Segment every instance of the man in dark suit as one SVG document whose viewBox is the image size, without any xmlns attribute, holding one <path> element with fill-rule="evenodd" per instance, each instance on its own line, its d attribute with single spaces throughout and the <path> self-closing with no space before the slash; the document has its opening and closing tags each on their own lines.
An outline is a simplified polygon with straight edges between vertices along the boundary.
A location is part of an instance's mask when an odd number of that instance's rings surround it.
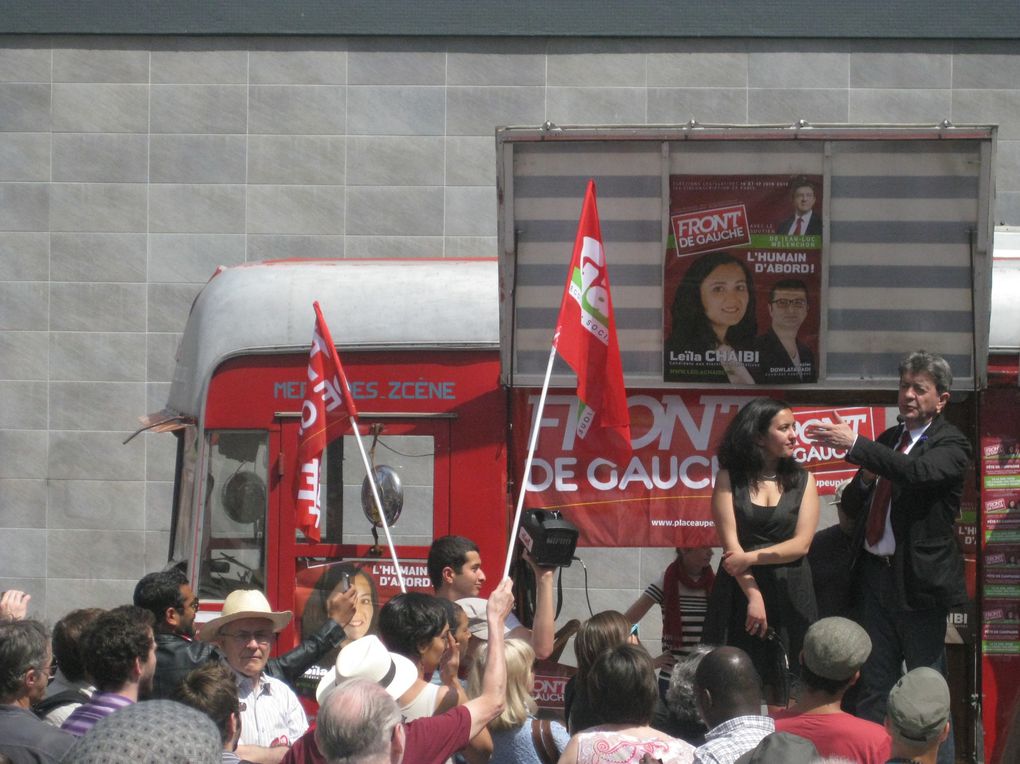
<svg viewBox="0 0 1020 764">
<path fill-rule="evenodd" d="M 822 216 L 813 210 L 816 200 L 814 184 L 802 175 L 792 180 L 789 187 L 794 211 L 792 216 L 776 224 L 774 229 L 776 234 L 787 235 L 822 235 Z"/>
<path fill-rule="evenodd" d="M 901 424 L 883 433 L 875 442 L 858 435 L 836 415 L 834 425 L 822 424 L 809 428 L 808 436 L 816 441 L 848 451 L 847 460 L 862 467 L 843 493 L 842 508 L 857 519 L 855 572 L 863 583 L 862 621 L 875 647 L 862 671 L 861 690 L 857 708 L 858 715 L 881 723 L 885 716 L 888 693 L 899 678 L 904 661 L 908 671 L 924 665 L 946 674 L 945 639 L 948 609 L 966 602 L 963 561 L 952 527 L 959 512 L 964 476 L 971 454 L 971 443 L 958 429 L 944 420 L 942 413 L 949 400 L 952 375 L 948 363 L 939 356 L 918 350 L 901 361 L 898 400 Z M 938 762 L 953 762 L 954 751 L 952 734 L 939 750 Z"/>
</svg>

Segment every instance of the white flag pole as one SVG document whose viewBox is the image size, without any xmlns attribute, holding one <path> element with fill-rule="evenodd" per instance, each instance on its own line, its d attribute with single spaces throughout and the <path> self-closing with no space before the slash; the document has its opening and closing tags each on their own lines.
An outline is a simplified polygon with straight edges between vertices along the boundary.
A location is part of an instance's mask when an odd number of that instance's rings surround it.
<svg viewBox="0 0 1020 764">
<path fill-rule="evenodd" d="M 503 579 L 507 578 L 509 574 L 514 546 L 517 540 L 517 533 L 521 518 L 524 500 L 530 477 L 530 472 L 539 432 L 556 352 L 555 338 L 550 354 L 536 414 L 532 421 L 532 430 L 518 498 L 514 520 L 511 529 L 503 574 Z"/>
<path fill-rule="evenodd" d="M 353 431 L 365 466 L 375 503 L 390 551 L 400 588 L 402 593 L 406 593 L 406 587 L 393 541 L 377 487 L 374 471 L 368 458 L 358 427 L 356 416 L 351 416 Z"/>
</svg>

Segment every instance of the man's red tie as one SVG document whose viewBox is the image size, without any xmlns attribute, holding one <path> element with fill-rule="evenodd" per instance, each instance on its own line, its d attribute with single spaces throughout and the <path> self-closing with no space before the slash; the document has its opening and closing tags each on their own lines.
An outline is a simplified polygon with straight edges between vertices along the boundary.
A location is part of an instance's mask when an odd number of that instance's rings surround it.
<svg viewBox="0 0 1020 764">
<path fill-rule="evenodd" d="M 796 219 L 793 235 L 802 235 L 803 229 L 803 218 L 799 216 Z"/>
<path fill-rule="evenodd" d="M 869 546 L 875 546 L 883 536 L 888 511 L 892 496 L 892 482 L 883 478 L 879 477 L 874 488 L 866 528 L 866 540 Z M 900 452 L 904 451 L 911 441 L 910 434 L 905 427 L 896 450 Z"/>
</svg>

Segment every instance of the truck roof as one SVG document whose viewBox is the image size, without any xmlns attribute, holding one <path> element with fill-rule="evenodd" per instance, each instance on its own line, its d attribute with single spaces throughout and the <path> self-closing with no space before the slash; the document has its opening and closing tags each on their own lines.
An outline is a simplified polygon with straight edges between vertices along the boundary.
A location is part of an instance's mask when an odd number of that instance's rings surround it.
<svg viewBox="0 0 1020 764">
<path fill-rule="evenodd" d="M 495 259 L 461 260 L 419 260 L 294 260 L 257 262 L 219 270 L 195 298 L 177 354 L 177 363 L 167 405 L 168 413 L 197 417 L 201 412 L 204 393 L 215 369 L 227 359 L 241 355 L 308 351 L 314 323 L 313 301 L 318 301 L 341 354 L 344 350 L 459 349 L 497 349 L 499 344 L 497 267 Z"/>
</svg>

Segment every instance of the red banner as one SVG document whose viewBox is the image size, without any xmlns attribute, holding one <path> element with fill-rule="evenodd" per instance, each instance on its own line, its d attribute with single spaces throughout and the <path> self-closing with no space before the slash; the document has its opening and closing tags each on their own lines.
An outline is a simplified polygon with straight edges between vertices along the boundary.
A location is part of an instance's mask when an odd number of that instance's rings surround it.
<svg viewBox="0 0 1020 764">
<path fill-rule="evenodd" d="M 301 412 L 301 423 L 298 433 L 298 460 L 301 466 L 297 477 L 296 496 L 297 525 L 307 538 L 316 542 L 321 541 L 320 524 L 321 511 L 320 490 L 321 456 L 326 445 L 344 433 L 351 417 L 356 417 L 357 413 L 336 349 L 317 301 L 313 305 L 316 317 L 307 370 L 308 382 Z"/>
<path fill-rule="evenodd" d="M 583 455 L 575 449 L 576 436 L 569 424 L 576 416 L 577 400 L 573 395 L 551 394 L 547 399 L 526 499 L 527 509 L 558 509 L 580 529 L 583 546 L 715 546 L 717 541 L 709 503 L 718 466 L 716 448 L 729 421 L 752 395 L 712 394 L 701 391 L 651 391 L 628 396 L 632 435 L 633 456 L 620 465 L 605 457 Z M 799 444 L 795 453 L 797 460 L 814 473 L 821 495 L 831 495 L 838 484 L 853 475 L 857 468 L 844 461 L 845 452 L 811 443 L 803 433 L 813 421 L 830 421 L 835 411 L 858 432 L 871 439 L 883 429 L 884 410 L 867 407 L 816 408 L 794 407 Z M 513 403 L 515 431 L 529 433 L 539 391 L 517 389 Z M 524 464 L 527 443 L 516 441 L 516 464 Z"/>
<path fill-rule="evenodd" d="M 616 462 L 625 462 L 630 456 L 630 432 L 625 388 L 610 289 L 610 284 L 598 217 L 594 182 L 590 180 L 587 186 L 553 343 L 557 351 L 578 376 L 577 394 L 580 401 L 574 426 L 578 444 L 591 451 L 599 452 Z"/>
</svg>

